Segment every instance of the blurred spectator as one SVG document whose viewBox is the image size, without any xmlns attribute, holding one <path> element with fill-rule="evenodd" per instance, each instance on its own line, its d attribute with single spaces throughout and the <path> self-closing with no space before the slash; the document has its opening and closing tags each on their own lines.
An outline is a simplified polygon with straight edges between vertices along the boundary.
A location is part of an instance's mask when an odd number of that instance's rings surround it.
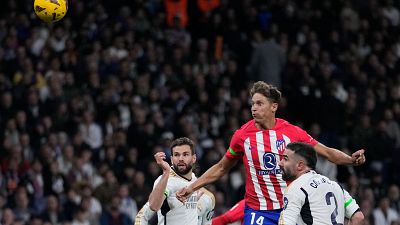
<svg viewBox="0 0 400 225">
<path fill-rule="evenodd" d="M 96 188 L 93 193 L 93 196 L 97 198 L 103 206 L 104 205 L 110 202 L 112 198 L 113 195 L 117 194 L 118 188 L 118 182 L 112 170 L 108 170 L 106 171 L 105 171 L 103 176 L 104 178 L 104 182 L 97 187 Z"/>
<path fill-rule="evenodd" d="M 79 209 L 75 212 L 73 220 L 71 224 L 72 225 L 90 225 L 90 222 L 88 216 L 83 209 Z"/>
<path fill-rule="evenodd" d="M 110 201 L 106 210 L 104 210 L 100 218 L 100 225 L 116 224 L 117 225 L 133 225 L 133 221 L 126 215 L 124 213 L 120 212 L 119 207 L 121 203 L 121 200 L 119 196 L 115 195 L 110 199 Z"/>
<path fill-rule="evenodd" d="M 3 209 L 2 210 L 2 211 L 0 223 L 3 225 L 13 225 L 15 220 L 15 216 L 11 208 L 5 208 Z"/>
<path fill-rule="evenodd" d="M 73 164 L 74 158 L 74 148 L 71 144 L 67 144 L 63 149 L 62 151 L 62 155 L 57 159 L 59 168 L 59 170 L 63 175 L 67 175 L 68 173 L 71 169 Z"/>
<path fill-rule="evenodd" d="M 42 163 L 38 160 L 37 159 L 32 162 L 31 169 L 28 173 L 29 178 L 29 184 L 27 185 L 29 194 L 33 196 L 32 201 L 33 199 L 33 203 L 32 205 L 36 212 L 42 212 L 43 209 L 44 211 L 45 205 L 45 190 L 44 177 L 42 169 L 43 168 Z"/>
<path fill-rule="evenodd" d="M 388 196 L 387 194 L 390 204 L 390 208 L 393 208 L 399 215 L 400 211 L 400 193 L 399 186 L 393 184 L 389 186 L 388 191 Z"/>
<path fill-rule="evenodd" d="M 93 192 L 91 187 L 90 184 L 83 184 L 80 191 L 82 198 L 81 203 L 83 200 L 83 198 L 87 198 L 88 202 L 88 210 L 91 218 L 96 217 L 97 219 L 100 215 L 102 211 L 102 206 L 97 198 L 93 197 Z"/>
<path fill-rule="evenodd" d="M 148 196 L 151 192 L 152 188 L 153 187 L 145 185 L 146 179 L 145 174 L 141 171 L 137 171 L 135 174 L 132 186 L 130 188 L 131 191 L 130 191 L 134 199 L 137 203 L 137 205 L 143 205 L 147 202 L 148 198 Z"/>
<path fill-rule="evenodd" d="M 46 210 L 41 214 L 41 218 L 46 222 L 50 222 L 52 224 L 60 224 L 66 220 L 65 216 L 61 209 L 61 207 L 59 201 L 55 195 L 49 195 L 47 198 Z"/>
<path fill-rule="evenodd" d="M 93 116 L 91 112 L 87 111 L 84 111 L 82 115 L 82 121 L 80 125 L 79 126 L 79 130 L 82 135 L 82 137 L 86 144 L 87 144 L 94 150 L 98 150 L 101 146 L 103 143 L 103 139 L 101 129 L 99 125 L 93 121 Z"/>
<path fill-rule="evenodd" d="M 82 210 L 85 217 L 89 222 L 89 224 L 98 225 L 99 223 L 99 219 L 101 211 L 101 209 L 100 207 L 100 211 L 96 212 L 96 211 L 92 209 L 96 208 L 95 204 L 93 204 L 94 202 L 92 197 L 82 196 L 82 198 L 78 210 Z M 99 202 L 97 201 L 98 206 L 100 206 Z"/>
<path fill-rule="evenodd" d="M 254 81 L 262 80 L 272 84 L 280 88 L 282 87 L 282 77 L 281 79 L 284 63 L 285 65 L 285 58 L 283 49 L 277 44 L 275 39 L 265 32 L 265 36 L 259 32 L 255 31 L 253 35 L 254 35 L 255 43 L 254 43 L 252 56 L 250 64 L 251 75 Z"/>
<path fill-rule="evenodd" d="M 135 218 L 138 211 L 137 206 L 137 205 L 134 199 L 131 198 L 128 185 L 124 184 L 121 184 L 119 188 L 118 194 L 121 199 L 120 205 L 119 208 L 120 212 L 128 216 L 131 220 L 131 221 L 135 221 Z"/>
<path fill-rule="evenodd" d="M 19 219 L 26 223 L 30 220 L 31 216 L 36 212 L 29 206 L 30 203 L 28 195 L 26 189 L 23 187 L 19 187 L 16 191 L 14 200 L 15 202 L 15 206 L 13 211 L 16 219 Z"/>
<path fill-rule="evenodd" d="M 392 222 L 398 220 L 399 218 L 398 211 L 397 213 L 394 209 L 390 208 L 390 203 L 388 198 L 387 197 L 383 197 L 379 202 L 378 207 L 373 210 L 374 224 L 390 225 Z"/>
</svg>

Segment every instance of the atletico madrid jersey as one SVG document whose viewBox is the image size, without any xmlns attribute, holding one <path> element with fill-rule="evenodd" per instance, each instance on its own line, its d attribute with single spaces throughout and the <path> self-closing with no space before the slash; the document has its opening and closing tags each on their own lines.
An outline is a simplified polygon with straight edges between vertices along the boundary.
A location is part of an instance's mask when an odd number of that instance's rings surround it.
<svg viewBox="0 0 400 225">
<path fill-rule="evenodd" d="M 282 178 L 281 170 L 278 164 L 282 157 L 287 144 L 291 142 L 303 142 L 315 146 L 318 142 L 314 139 L 305 131 L 299 127 L 291 124 L 285 120 L 277 118 L 275 126 L 273 128 L 265 130 L 258 129 L 255 125 L 255 119 L 248 122 L 235 132 L 231 140 L 230 146 L 225 155 L 229 159 L 238 159 L 242 158 L 246 171 L 246 189 L 245 200 L 247 205 L 254 210 L 270 210 L 281 209 L 283 206 L 283 193 L 288 184 Z"/>
</svg>

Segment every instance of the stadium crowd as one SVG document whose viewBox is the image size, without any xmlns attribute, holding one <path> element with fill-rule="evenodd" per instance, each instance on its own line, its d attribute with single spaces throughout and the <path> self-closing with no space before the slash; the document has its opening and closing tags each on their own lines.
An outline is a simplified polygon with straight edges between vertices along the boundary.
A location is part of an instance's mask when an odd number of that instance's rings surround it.
<svg viewBox="0 0 400 225">
<path fill-rule="evenodd" d="M 357 199 L 367 220 L 366 224 L 391 225 L 400 224 L 399 164 L 400 150 L 400 2 L 389 0 L 274 0 L 270 1 L 248 0 L 199 0 L 195 1 L 173 0 L 139 0 L 87 1 L 69 0 L 69 12 L 63 20 L 54 24 L 45 24 L 35 16 L 31 0 L 3 0 L 0 11 L 0 224 L 62 224 L 83 225 L 132 224 L 137 211 L 147 200 L 154 181 L 161 171 L 153 159 L 154 152 L 164 151 L 169 154 L 169 143 L 176 137 L 186 136 L 197 142 L 198 172 L 203 172 L 217 161 L 225 153 L 231 134 L 251 117 L 247 90 L 252 81 L 263 80 L 278 86 L 283 92 L 283 100 L 278 111 L 278 116 L 296 123 L 322 143 L 343 150 L 365 148 L 367 163 L 361 167 L 337 166 L 319 158 L 318 168 L 319 172 L 339 181 Z M 210 187 L 216 197 L 216 215 L 220 214 L 242 198 L 244 194 L 242 166 L 238 166 L 231 174 Z M 168 4 L 186 4 L 177 14 L 168 10 Z"/>
</svg>

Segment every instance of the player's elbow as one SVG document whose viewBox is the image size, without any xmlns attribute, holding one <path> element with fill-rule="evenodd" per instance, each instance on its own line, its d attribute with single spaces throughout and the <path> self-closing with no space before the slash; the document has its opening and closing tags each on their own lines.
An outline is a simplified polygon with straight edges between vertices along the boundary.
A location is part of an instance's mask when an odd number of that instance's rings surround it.
<svg viewBox="0 0 400 225">
<path fill-rule="evenodd" d="M 360 211 L 356 212 L 351 218 L 351 225 L 359 225 L 363 224 L 364 220 L 364 216 L 362 212 Z"/>
<path fill-rule="evenodd" d="M 149 201 L 149 206 L 150 210 L 155 211 L 155 212 L 159 210 L 160 210 L 161 206 L 159 206 L 156 204 Z"/>
</svg>

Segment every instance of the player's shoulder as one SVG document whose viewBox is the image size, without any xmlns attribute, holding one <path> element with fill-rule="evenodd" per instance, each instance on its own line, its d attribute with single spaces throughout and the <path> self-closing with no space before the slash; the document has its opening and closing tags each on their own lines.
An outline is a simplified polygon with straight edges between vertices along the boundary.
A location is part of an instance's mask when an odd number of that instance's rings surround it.
<svg viewBox="0 0 400 225">
<path fill-rule="evenodd" d="M 251 120 L 241 126 L 240 128 L 235 131 L 233 135 L 233 139 L 238 138 L 240 139 L 241 138 L 245 135 L 246 136 L 250 133 L 252 133 L 256 131 L 257 130 L 255 126 L 255 120 Z"/>
<path fill-rule="evenodd" d="M 286 120 L 280 118 L 276 118 L 276 123 L 274 127 L 276 130 L 279 129 L 302 129 L 298 126 L 293 124 Z"/>
<path fill-rule="evenodd" d="M 250 130 L 253 130 L 255 127 L 255 120 L 253 119 L 249 121 L 244 124 L 238 129 L 237 128 L 236 132 L 242 132 Z"/>
<path fill-rule="evenodd" d="M 315 176 L 315 175 L 319 175 L 314 171 L 311 171 L 302 175 L 296 179 L 288 186 L 287 190 L 288 194 L 289 192 L 293 193 L 304 192 L 304 190 L 309 188 L 310 184 Z"/>
<path fill-rule="evenodd" d="M 201 188 L 200 191 L 203 192 L 203 193 L 199 200 L 201 201 L 205 201 L 208 202 L 213 208 L 215 205 L 215 198 L 214 194 L 205 188 Z"/>
<path fill-rule="evenodd" d="M 173 187 L 177 186 L 178 188 L 183 185 L 184 186 L 191 182 L 195 181 L 197 178 L 194 174 L 193 172 L 192 175 L 192 179 L 190 180 L 186 179 L 186 178 L 179 175 L 172 169 L 171 168 L 169 175 L 168 182 L 168 186 Z M 160 180 L 162 176 L 161 174 L 155 181 L 154 183 L 157 184 Z"/>
</svg>

